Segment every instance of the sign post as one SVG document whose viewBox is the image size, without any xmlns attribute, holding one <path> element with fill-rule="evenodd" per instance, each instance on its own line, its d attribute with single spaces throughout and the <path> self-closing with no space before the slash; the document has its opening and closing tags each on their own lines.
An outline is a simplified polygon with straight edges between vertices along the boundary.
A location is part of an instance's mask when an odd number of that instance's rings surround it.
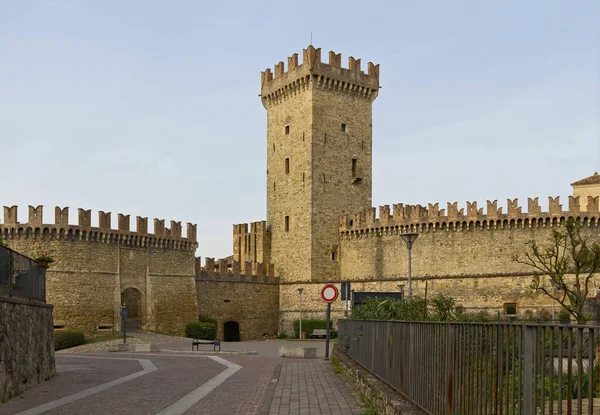
<svg viewBox="0 0 600 415">
<path fill-rule="evenodd" d="M 125 345 L 126 341 L 126 327 L 127 311 L 127 307 L 124 303 L 121 309 L 121 313 L 123 332 L 123 342 Z"/>
<path fill-rule="evenodd" d="M 331 303 L 337 299 L 338 295 L 338 289 L 333 284 L 329 284 L 324 286 L 321 292 L 321 296 L 323 300 L 327 303 L 327 313 L 326 322 L 327 320 L 326 337 L 325 360 L 329 360 L 329 352 L 330 330 L 330 324 Z"/>
</svg>

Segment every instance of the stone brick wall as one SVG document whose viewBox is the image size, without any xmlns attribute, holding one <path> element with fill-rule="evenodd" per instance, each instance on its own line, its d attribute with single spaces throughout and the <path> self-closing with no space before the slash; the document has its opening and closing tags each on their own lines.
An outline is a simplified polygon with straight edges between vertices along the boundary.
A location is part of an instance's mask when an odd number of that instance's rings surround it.
<svg viewBox="0 0 600 415">
<path fill-rule="evenodd" d="M 341 55 L 330 52 L 328 64 L 321 62 L 321 50 L 310 46 L 303 51 L 303 60 L 299 63 L 297 53 L 288 58 L 287 70 L 283 62 L 278 63 L 273 75 L 268 68 L 262 75 L 261 99 L 267 111 L 267 222 L 271 237 L 271 260 L 275 265 L 275 273 L 283 280 L 327 280 L 339 275 L 338 250 L 338 232 L 339 216 L 344 212 L 365 208 L 371 204 L 371 106 L 379 91 L 379 67 L 369 62 L 367 75 L 360 69 L 360 61 L 350 57 L 347 69 L 341 67 Z M 356 159 L 356 178 L 352 173 L 352 158 Z M 285 230 L 287 216 L 289 220 L 289 229 Z"/>
<path fill-rule="evenodd" d="M 110 331 L 113 319 L 113 305 L 119 307 L 124 299 L 121 295 L 128 288 L 138 289 L 141 299 L 141 325 L 143 329 L 171 334 L 183 335 L 186 322 L 197 315 L 196 292 L 194 284 L 194 252 L 197 246 L 194 226 L 189 224 L 187 228 L 190 239 L 182 237 L 179 223 L 171 222 L 171 228 L 164 228 L 164 221 L 155 220 L 154 234 L 147 233 L 147 219 L 138 217 L 136 233 L 129 230 L 128 216 L 119 214 L 119 230 L 110 229 L 110 215 L 100 211 L 100 227 L 91 227 L 90 212 L 79 209 L 79 225 L 68 225 L 68 210 L 56 208 L 56 224 L 41 224 L 41 207 L 30 209 L 29 222 L 25 224 L 18 223 L 16 216 L 16 207 L 5 208 L 5 223 L 0 225 L 0 234 L 12 248 L 30 257 L 34 257 L 46 251 L 56 260 L 47 271 L 47 302 L 54 304 L 54 325 L 82 331 L 88 336 L 98 334 L 100 325 Z M 120 318 L 116 312 L 116 330 L 120 330 Z"/>
<path fill-rule="evenodd" d="M 16 298 L 0 297 L 0 402 L 4 402 L 9 399 L 22 393 L 33 386 L 46 380 L 55 375 L 55 364 L 52 313 L 52 305 L 28 301 Z"/>
<path fill-rule="evenodd" d="M 199 313 L 217 319 L 217 335 L 220 340 L 224 338 L 223 326 L 225 322 L 232 321 L 239 323 L 241 341 L 261 339 L 265 333 L 272 337 L 278 333 L 279 285 L 276 279 L 264 277 L 254 277 L 223 275 L 196 277 L 197 298 Z"/>
</svg>

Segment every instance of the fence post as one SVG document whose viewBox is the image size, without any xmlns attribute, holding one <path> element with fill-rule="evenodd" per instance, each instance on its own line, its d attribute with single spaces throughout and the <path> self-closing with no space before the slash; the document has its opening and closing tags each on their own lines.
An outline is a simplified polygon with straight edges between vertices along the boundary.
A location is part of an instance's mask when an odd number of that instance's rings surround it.
<svg viewBox="0 0 600 415">
<path fill-rule="evenodd" d="M 451 415 L 453 411 L 453 393 L 454 371 L 454 345 L 455 329 L 455 325 L 450 323 L 447 330 L 446 359 L 446 397 L 447 413 Z"/>
<path fill-rule="evenodd" d="M 524 344 L 523 348 L 524 370 L 523 392 L 524 412 L 526 414 L 533 414 L 533 398 L 534 394 L 533 383 L 533 370 L 534 348 L 533 339 L 534 341 L 534 327 L 525 324 L 524 329 Z"/>
</svg>

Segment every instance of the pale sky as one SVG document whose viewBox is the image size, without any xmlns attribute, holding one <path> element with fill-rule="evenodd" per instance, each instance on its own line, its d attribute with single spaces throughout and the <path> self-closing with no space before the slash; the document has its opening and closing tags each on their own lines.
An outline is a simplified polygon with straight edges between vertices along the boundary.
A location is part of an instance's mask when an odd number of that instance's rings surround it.
<svg viewBox="0 0 600 415">
<path fill-rule="evenodd" d="M 70 223 L 77 223 L 77 207 L 93 209 L 93 226 L 98 226 L 97 210 L 112 211 L 114 228 L 117 213 L 131 214 L 133 229 L 136 215 L 161 218 L 198 224 L 198 256 L 223 257 L 232 254 L 232 224 L 266 219 L 266 112 L 260 101 L 260 72 L 308 46 L 312 30 L 313 43 L 325 57 L 330 49 L 340 53 L 345 67 L 348 55 L 381 64 L 380 77 L 382 88 L 373 108 L 373 206 L 397 203 L 417 204 L 457 202 L 476 201 L 483 207 L 487 198 L 506 206 L 506 199 L 518 197 L 526 209 L 528 197 L 538 196 L 545 211 L 548 196 L 561 196 L 566 209 L 570 183 L 593 174 L 600 164 L 600 1 L 349 1 L 339 2 L 191 1 L 52 1 L 0 0 L 0 151 L 2 162 L 1 205 L 20 205 L 19 221 L 27 222 L 27 205 L 45 205 L 44 223 L 54 223 L 54 206 L 71 206 Z"/>
</svg>

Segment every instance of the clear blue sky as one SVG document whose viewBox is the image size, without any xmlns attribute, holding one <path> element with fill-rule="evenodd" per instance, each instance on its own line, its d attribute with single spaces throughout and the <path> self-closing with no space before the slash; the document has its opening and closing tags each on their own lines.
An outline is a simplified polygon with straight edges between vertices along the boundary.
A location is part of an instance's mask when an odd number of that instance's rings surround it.
<svg viewBox="0 0 600 415">
<path fill-rule="evenodd" d="M 373 205 L 457 202 L 495 200 L 505 207 L 507 198 L 519 197 L 525 207 L 529 196 L 539 196 L 543 208 L 547 209 L 547 196 L 569 196 L 571 182 L 592 175 L 600 161 L 600 2 L 591 0 L 567 1 L 376 1 L 314 2 L 86 1 L 0 1 L 0 148 L 3 175 L 0 204 L 20 206 L 20 222 L 27 222 L 26 205 L 45 205 L 44 222 L 54 222 L 54 205 L 71 207 L 71 223 L 76 223 L 76 207 L 94 209 L 93 224 L 97 224 L 97 210 L 113 211 L 113 227 L 118 212 L 138 215 L 198 223 L 199 255 L 221 257 L 231 254 L 232 224 L 262 220 L 266 218 L 266 112 L 259 101 L 260 71 L 309 45 L 312 30 L 314 46 L 342 53 L 345 66 L 350 55 L 381 64 L 381 94 L 374 104 Z"/>
</svg>

